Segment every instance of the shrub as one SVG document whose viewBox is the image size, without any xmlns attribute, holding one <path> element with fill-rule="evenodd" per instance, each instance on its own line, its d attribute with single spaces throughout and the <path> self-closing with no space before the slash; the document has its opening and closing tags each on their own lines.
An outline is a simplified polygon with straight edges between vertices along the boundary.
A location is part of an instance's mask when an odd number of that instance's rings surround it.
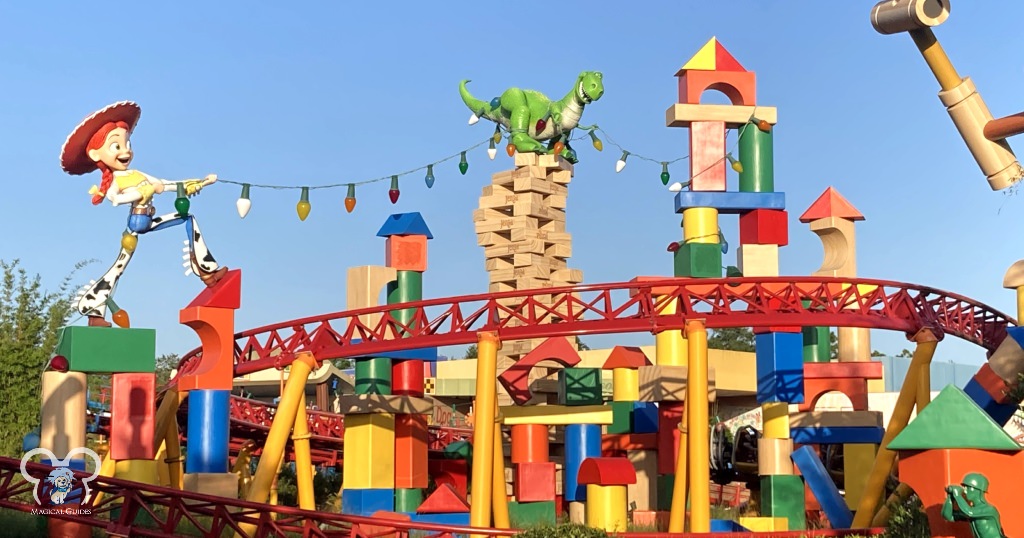
<svg viewBox="0 0 1024 538">
<path fill-rule="evenodd" d="M 605 531 L 576 524 L 562 524 L 555 526 L 541 526 L 530 528 L 516 535 L 521 538 L 607 538 L 608 536 Z"/>
<path fill-rule="evenodd" d="M 885 535 L 888 538 L 927 538 L 931 537 L 930 527 L 922 503 L 915 493 L 902 502 L 889 504 L 890 516 Z"/>
</svg>

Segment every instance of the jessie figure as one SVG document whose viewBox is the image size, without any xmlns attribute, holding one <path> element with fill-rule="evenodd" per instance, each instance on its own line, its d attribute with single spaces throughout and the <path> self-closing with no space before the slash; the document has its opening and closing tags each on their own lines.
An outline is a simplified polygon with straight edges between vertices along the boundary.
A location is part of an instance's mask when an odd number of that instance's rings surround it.
<svg viewBox="0 0 1024 538">
<path fill-rule="evenodd" d="M 153 196 L 167 192 L 177 192 L 180 186 L 188 197 L 194 196 L 205 186 L 216 181 L 216 175 L 209 175 L 203 180 L 166 181 L 128 168 L 133 158 L 130 137 L 141 115 L 141 108 L 135 102 L 123 101 L 112 104 L 89 116 L 74 129 L 63 145 L 60 158 L 62 169 L 72 175 L 83 175 L 99 169 L 102 175 L 99 187 L 95 185 L 89 190 L 94 205 L 99 205 L 105 198 L 114 205 L 131 204 L 126 230 L 122 236 L 120 252 L 115 262 L 99 280 L 90 283 L 80 295 L 76 309 L 82 314 L 101 321 L 105 315 L 107 303 L 136 248 L 138 235 L 178 225 L 184 223 L 187 236 L 184 258 L 187 274 L 194 273 L 208 286 L 212 286 L 223 277 L 228 268 L 219 266 L 206 246 L 194 216 L 185 211 L 157 216 L 152 202 Z"/>
</svg>

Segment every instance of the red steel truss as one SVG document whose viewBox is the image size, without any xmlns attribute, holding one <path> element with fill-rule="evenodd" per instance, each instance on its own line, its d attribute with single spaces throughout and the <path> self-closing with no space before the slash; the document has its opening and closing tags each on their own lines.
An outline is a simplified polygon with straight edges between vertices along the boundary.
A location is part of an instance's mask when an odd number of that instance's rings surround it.
<svg viewBox="0 0 1024 538">
<path fill-rule="evenodd" d="M 518 291 L 427 300 L 326 314 L 261 327 L 237 334 L 234 355 L 236 375 L 288 365 L 299 351 L 311 351 L 319 360 L 372 355 L 382 352 L 473 343 L 480 331 L 496 331 L 504 341 L 574 335 L 661 331 L 682 329 L 686 319 L 703 318 L 709 328 L 806 326 L 859 327 L 901 331 L 910 335 L 925 327 L 941 338 L 948 333 L 979 345 L 991 352 L 1005 338 L 1007 324 L 1016 323 L 1009 316 L 963 296 L 923 286 L 879 280 L 812 277 L 779 277 L 775 278 L 667 279 Z M 179 372 L 189 372 L 198 364 L 201 348 L 187 353 L 179 365 Z M 396 320 L 398 307 L 412 314 L 408 324 Z M 373 326 L 365 322 L 364 314 L 382 314 Z"/>
</svg>

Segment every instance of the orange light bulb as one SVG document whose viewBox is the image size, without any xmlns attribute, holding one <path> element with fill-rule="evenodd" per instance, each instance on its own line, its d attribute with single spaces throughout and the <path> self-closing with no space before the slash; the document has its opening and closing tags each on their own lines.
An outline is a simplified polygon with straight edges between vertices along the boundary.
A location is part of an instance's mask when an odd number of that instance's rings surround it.
<svg viewBox="0 0 1024 538">
<path fill-rule="evenodd" d="M 114 323 L 123 328 L 130 328 L 130 321 L 128 313 L 122 309 L 112 314 L 112 319 Z"/>
</svg>

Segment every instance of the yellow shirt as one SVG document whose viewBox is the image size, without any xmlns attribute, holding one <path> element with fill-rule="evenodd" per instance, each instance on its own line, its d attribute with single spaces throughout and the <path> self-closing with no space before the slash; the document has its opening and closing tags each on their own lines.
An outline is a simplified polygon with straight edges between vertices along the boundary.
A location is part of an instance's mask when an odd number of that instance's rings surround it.
<svg viewBox="0 0 1024 538">
<path fill-rule="evenodd" d="M 120 191 L 137 186 L 142 183 L 151 180 L 144 174 L 136 170 L 127 170 L 122 172 L 120 171 L 114 173 L 114 179 Z"/>
</svg>

